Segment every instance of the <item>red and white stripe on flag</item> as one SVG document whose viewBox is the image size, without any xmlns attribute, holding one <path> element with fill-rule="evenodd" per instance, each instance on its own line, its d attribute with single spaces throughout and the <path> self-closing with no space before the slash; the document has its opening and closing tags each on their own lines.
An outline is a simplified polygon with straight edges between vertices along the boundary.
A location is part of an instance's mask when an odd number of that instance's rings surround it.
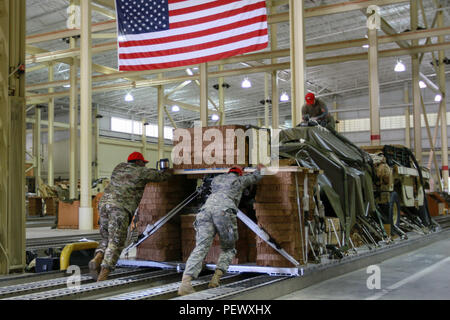
<svg viewBox="0 0 450 320">
<path fill-rule="evenodd" d="M 136 12 L 132 5 L 152 7 L 150 3 L 145 4 L 146 0 L 116 0 L 116 5 L 118 12 L 118 25 L 118 59 L 120 71 L 134 71 L 178 67 L 218 60 L 266 48 L 268 44 L 266 0 L 166 0 L 168 7 L 169 26 L 164 30 L 145 31 L 151 29 L 153 15 L 151 10 L 142 9 L 142 15 L 135 17 L 131 15 L 127 16 L 128 12 Z M 158 12 L 158 16 L 166 11 L 166 10 Z"/>
</svg>

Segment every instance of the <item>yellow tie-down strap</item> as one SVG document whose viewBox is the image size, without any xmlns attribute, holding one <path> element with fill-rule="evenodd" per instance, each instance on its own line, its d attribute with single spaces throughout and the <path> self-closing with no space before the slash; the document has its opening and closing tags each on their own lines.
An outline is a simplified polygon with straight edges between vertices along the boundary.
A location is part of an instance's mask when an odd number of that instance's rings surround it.
<svg viewBox="0 0 450 320">
<path fill-rule="evenodd" d="M 70 258 L 73 251 L 78 251 L 90 249 L 94 249 L 98 247 L 99 243 L 94 241 L 91 241 L 87 242 L 79 242 L 66 245 L 61 253 L 60 258 L 60 270 L 67 270 L 70 264 Z"/>
</svg>

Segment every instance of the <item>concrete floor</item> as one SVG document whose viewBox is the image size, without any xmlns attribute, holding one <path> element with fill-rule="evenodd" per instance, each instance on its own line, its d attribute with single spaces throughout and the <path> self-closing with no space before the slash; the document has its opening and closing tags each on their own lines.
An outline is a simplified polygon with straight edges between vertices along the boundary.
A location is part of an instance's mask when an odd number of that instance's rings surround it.
<svg viewBox="0 0 450 320">
<path fill-rule="evenodd" d="M 87 230 L 65 229 L 51 229 L 51 227 L 38 227 L 36 228 L 26 228 L 26 239 L 47 238 L 65 236 L 87 235 L 92 234 L 99 234 L 99 229 L 94 230 L 90 230 L 86 231 Z"/>
<path fill-rule="evenodd" d="M 450 239 L 445 239 L 411 252 L 385 261 L 378 265 L 380 278 L 380 288 L 368 289 L 368 278 L 371 277 L 369 282 L 374 285 L 374 271 L 369 272 L 364 268 L 323 282 L 278 298 L 277 300 L 389 300 L 450 300 Z"/>
</svg>

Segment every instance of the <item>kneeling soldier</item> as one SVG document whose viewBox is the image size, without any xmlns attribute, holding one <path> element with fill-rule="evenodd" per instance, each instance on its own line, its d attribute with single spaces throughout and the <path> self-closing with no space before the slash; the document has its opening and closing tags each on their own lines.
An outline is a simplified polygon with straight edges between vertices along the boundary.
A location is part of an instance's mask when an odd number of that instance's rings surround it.
<svg viewBox="0 0 450 320">
<path fill-rule="evenodd" d="M 217 263 L 215 272 L 209 284 L 209 288 L 218 287 L 220 278 L 227 270 L 236 253 L 235 244 L 238 238 L 237 221 L 236 215 L 241 197 L 244 190 L 251 185 L 256 183 L 261 179 L 261 175 L 260 171 L 264 166 L 260 164 L 255 172 L 247 175 L 243 175 L 243 169 L 238 166 L 231 168 L 228 173 L 220 175 L 214 178 L 211 183 L 211 193 L 207 200 L 198 213 L 194 225 L 196 232 L 196 246 L 188 258 L 183 276 L 181 285 L 178 292 L 179 295 L 185 295 L 195 292 L 191 283 L 192 279 L 197 278 L 202 268 L 202 263 L 209 251 L 216 234 L 219 234 L 221 249 L 221 253 Z"/>
<path fill-rule="evenodd" d="M 115 269 L 116 264 L 125 245 L 127 237 L 128 226 L 130 225 L 133 215 L 141 200 L 145 187 L 148 182 L 158 182 L 166 180 L 171 176 L 171 171 L 160 171 L 149 168 L 145 168 L 147 161 L 140 152 L 133 152 L 128 158 L 128 162 L 117 165 L 113 171 L 109 184 L 105 190 L 104 194 L 99 203 L 100 227 L 100 232 L 102 239 L 99 246 L 95 252 L 95 256 L 89 263 L 89 268 L 92 275 L 99 281 L 106 280 L 110 272 Z"/>
</svg>

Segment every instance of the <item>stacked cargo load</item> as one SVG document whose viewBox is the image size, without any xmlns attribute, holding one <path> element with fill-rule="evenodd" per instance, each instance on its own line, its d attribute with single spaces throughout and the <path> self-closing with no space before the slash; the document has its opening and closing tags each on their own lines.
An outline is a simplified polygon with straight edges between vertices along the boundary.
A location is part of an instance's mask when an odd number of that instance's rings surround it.
<svg viewBox="0 0 450 320">
<path fill-rule="evenodd" d="M 186 198 L 195 188 L 195 180 L 190 180 L 183 176 L 174 176 L 167 181 L 161 182 L 152 182 L 147 184 L 141 201 L 139 207 L 139 220 L 137 224 L 138 233 L 142 233 L 148 224 L 153 224 L 164 216 Z M 179 261 L 181 258 L 181 232 L 179 219 L 173 218 L 165 224 L 154 234 L 137 247 L 136 258 L 140 260 L 165 261 Z"/>
<path fill-rule="evenodd" d="M 58 203 L 59 202 L 58 198 L 54 197 L 44 198 L 45 204 L 45 210 L 46 216 L 55 216 L 57 215 Z"/>
<path fill-rule="evenodd" d="M 315 208 L 314 196 L 314 188 L 317 183 L 317 173 L 307 169 L 295 167 L 291 167 L 280 170 L 276 175 L 265 175 L 263 179 L 259 182 L 254 206 L 258 223 L 285 251 L 301 264 L 306 262 L 308 249 L 306 245 L 305 232 L 305 224 L 307 219 L 311 218 Z M 257 236 L 257 258 L 256 263 L 261 266 L 282 267 L 292 267 L 292 264 L 261 239 Z M 307 188 L 306 193 L 309 197 L 305 197 L 305 187 Z"/>
<path fill-rule="evenodd" d="M 40 197 L 29 197 L 28 200 L 28 215 L 31 216 L 41 216 L 42 214 L 42 198 Z"/>
</svg>

